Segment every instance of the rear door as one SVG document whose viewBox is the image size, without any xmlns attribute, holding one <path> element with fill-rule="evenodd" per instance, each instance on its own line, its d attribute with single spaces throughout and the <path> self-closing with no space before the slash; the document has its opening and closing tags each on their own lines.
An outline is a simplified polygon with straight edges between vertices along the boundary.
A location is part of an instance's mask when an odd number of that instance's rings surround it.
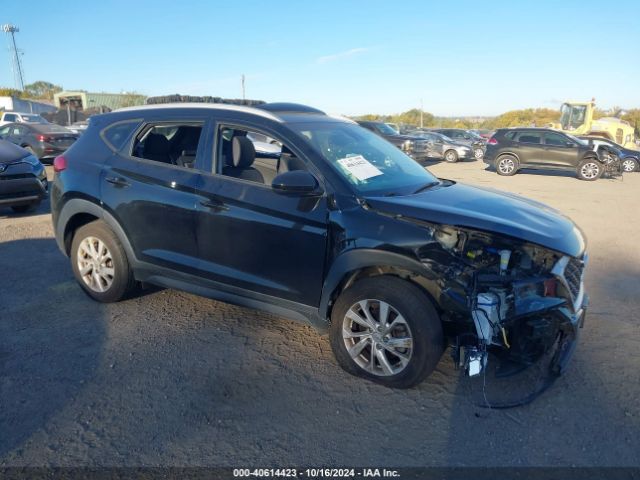
<svg viewBox="0 0 640 480">
<path fill-rule="evenodd" d="M 545 132 L 543 136 L 545 154 L 545 163 L 551 166 L 563 168 L 576 167 L 578 162 L 579 151 L 578 146 L 575 142 L 564 135 L 554 132 Z"/>
<path fill-rule="evenodd" d="M 240 294 L 252 296 L 266 295 L 316 307 L 319 303 L 326 254 L 328 209 L 326 195 L 307 197 L 277 193 L 271 186 L 271 181 L 277 174 L 285 171 L 306 169 L 310 166 L 292 143 L 283 140 L 276 131 L 265 131 L 266 125 L 258 126 L 234 117 L 219 121 L 212 135 L 215 157 L 211 171 L 203 175 L 197 187 L 198 202 L 197 239 L 203 276 L 234 289 Z M 254 133 L 270 136 L 281 149 L 279 157 L 263 154 L 257 149 L 255 161 L 240 168 L 232 167 L 229 158 L 234 136 L 257 137 Z"/>
<path fill-rule="evenodd" d="M 199 167 L 203 151 L 200 141 L 207 120 L 190 114 L 167 121 L 149 121 L 141 123 L 131 139 L 105 163 L 101 179 L 101 197 L 106 207 L 117 219 L 125 231 L 137 258 L 148 263 L 188 273 L 197 273 L 197 244 L 195 234 L 195 189 L 200 173 Z M 122 124 L 113 124 L 113 130 L 122 129 Z M 103 138 L 108 138 L 110 133 L 107 128 L 103 133 Z M 193 136 L 194 128 L 198 135 Z"/>
<path fill-rule="evenodd" d="M 538 167 L 545 167 L 544 149 L 542 143 L 542 133 L 535 131 L 526 131 L 518 131 L 514 136 L 514 141 L 517 143 L 516 152 L 519 158 L 521 166 L 528 165 Z"/>
</svg>

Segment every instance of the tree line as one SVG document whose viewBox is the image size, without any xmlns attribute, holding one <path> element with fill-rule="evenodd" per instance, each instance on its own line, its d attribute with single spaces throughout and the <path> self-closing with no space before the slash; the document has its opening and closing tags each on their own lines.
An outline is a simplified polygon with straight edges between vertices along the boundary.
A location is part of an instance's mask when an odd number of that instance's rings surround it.
<svg viewBox="0 0 640 480">
<path fill-rule="evenodd" d="M 355 117 L 359 120 L 379 121 L 419 126 L 422 112 L 422 126 L 429 128 L 452 128 L 475 129 L 491 129 L 521 126 L 535 126 L 542 127 L 554 123 L 558 123 L 560 118 L 560 110 L 545 108 L 529 108 L 509 111 L 495 117 L 476 119 L 466 117 L 456 118 L 435 116 L 429 112 L 412 109 L 402 113 L 389 115 L 369 114 Z M 619 107 L 615 107 L 608 111 L 595 108 L 594 119 L 610 116 L 618 117 L 629 122 L 636 130 L 636 134 L 640 136 L 640 109 L 623 110 Z"/>
</svg>

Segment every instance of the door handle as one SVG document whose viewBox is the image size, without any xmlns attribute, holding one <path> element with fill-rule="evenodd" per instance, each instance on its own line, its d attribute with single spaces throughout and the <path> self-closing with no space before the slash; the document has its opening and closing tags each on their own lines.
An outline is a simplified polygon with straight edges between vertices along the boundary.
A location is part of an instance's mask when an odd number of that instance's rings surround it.
<svg viewBox="0 0 640 480">
<path fill-rule="evenodd" d="M 106 177 L 105 180 L 109 183 L 113 184 L 114 186 L 121 187 L 127 187 L 131 184 L 123 178 L 121 177 Z"/>
<path fill-rule="evenodd" d="M 229 207 L 228 207 L 222 202 L 218 200 L 201 200 L 200 203 L 203 206 L 217 212 L 230 210 L 229 209 Z"/>
</svg>

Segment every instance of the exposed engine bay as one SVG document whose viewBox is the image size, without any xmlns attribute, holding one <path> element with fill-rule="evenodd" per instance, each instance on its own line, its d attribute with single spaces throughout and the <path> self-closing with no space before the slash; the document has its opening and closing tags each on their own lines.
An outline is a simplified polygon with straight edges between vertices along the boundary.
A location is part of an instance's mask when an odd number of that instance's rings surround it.
<svg viewBox="0 0 640 480">
<path fill-rule="evenodd" d="M 535 362 L 552 348 L 558 349 L 550 366 L 553 375 L 559 375 L 571 355 L 577 334 L 577 328 L 583 320 L 586 303 L 583 286 L 583 272 L 586 258 L 575 258 L 535 245 L 478 231 L 449 226 L 432 226 L 431 233 L 441 248 L 440 255 L 445 252 L 453 258 L 447 263 L 430 247 L 428 252 L 422 252 L 422 261 L 434 268 L 439 264 L 448 264 L 446 271 L 439 270 L 448 281 L 443 283 L 442 295 L 466 304 L 466 314 L 453 314 L 449 320 L 454 341 L 452 351 L 455 364 L 470 376 L 477 376 L 486 368 L 490 351 L 512 368 L 525 368 Z"/>
</svg>

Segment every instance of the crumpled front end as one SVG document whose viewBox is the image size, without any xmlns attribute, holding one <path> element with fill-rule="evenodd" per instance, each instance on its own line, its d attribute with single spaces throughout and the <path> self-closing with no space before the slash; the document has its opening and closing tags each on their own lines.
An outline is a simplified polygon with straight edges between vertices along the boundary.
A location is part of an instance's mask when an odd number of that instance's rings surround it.
<svg viewBox="0 0 640 480">
<path fill-rule="evenodd" d="M 553 348 L 554 352 L 549 371 L 556 376 L 563 372 L 575 348 L 579 329 L 584 321 L 587 304 L 587 297 L 584 286 L 584 273 L 588 259 L 586 253 L 574 257 L 537 245 L 485 232 L 449 226 L 433 225 L 430 229 L 435 242 L 426 245 L 420 253 L 422 263 L 441 275 L 438 303 L 446 308 L 446 323 L 453 342 L 453 356 L 457 366 L 464 369 L 471 377 L 480 374 L 487 365 L 490 351 L 509 368 L 517 370 L 533 364 Z"/>
</svg>

